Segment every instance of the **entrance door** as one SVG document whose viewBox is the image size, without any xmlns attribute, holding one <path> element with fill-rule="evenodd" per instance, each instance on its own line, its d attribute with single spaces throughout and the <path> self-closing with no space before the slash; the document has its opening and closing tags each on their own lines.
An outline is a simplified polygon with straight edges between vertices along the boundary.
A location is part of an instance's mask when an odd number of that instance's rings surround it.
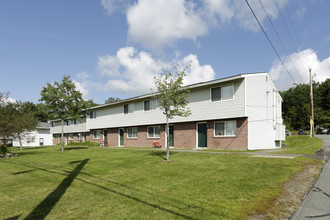
<svg viewBox="0 0 330 220">
<path fill-rule="evenodd" d="M 198 145 L 196 146 L 201 147 L 207 147 L 207 124 L 205 123 L 201 124 L 197 124 L 198 141 Z"/>
<path fill-rule="evenodd" d="M 104 146 L 107 146 L 107 130 L 103 130 L 103 136 Z"/>
<path fill-rule="evenodd" d="M 169 127 L 169 146 L 172 147 L 174 146 L 174 127 L 175 126 L 171 125 Z"/>
<path fill-rule="evenodd" d="M 119 140 L 120 138 L 119 142 L 120 140 L 119 146 L 123 146 L 124 144 L 124 130 L 123 129 L 119 129 Z"/>
<path fill-rule="evenodd" d="M 86 133 L 83 133 L 83 142 L 86 142 Z"/>
</svg>

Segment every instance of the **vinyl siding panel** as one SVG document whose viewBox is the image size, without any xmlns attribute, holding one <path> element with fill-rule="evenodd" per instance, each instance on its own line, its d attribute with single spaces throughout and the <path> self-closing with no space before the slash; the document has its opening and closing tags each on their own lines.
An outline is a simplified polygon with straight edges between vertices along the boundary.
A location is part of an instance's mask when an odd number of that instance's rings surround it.
<svg viewBox="0 0 330 220">
<path fill-rule="evenodd" d="M 249 149 L 270 149 L 275 148 L 276 124 L 282 124 L 281 109 L 281 98 L 279 94 L 273 84 L 269 76 L 267 74 L 263 75 L 246 77 L 247 95 L 247 99 L 246 101 L 247 105 L 248 127 L 248 143 Z"/>
<path fill-rule="evenodd" d="M 178 122 L 201 121 L 204 120 L 219 119 L 241 117 L 245 116 L 245 109 L 244 102 L 245 98 L 244 91 L 245 91 L 243 79 L 241 79 L 210 86 L 208 86 L 191 89 L 190 94 L 188 107 L 192 113 L 189 117 L 175 117 L 169 121 L 173 123 Z M 149 111 L 144 111 L 144 101 L 149 99 L 139 99 L 132 102 L 122 103 L 101 108 L 95 109 L 96 113 L 96 118 L 91 119 L 87 117 L 87 129 L 110 128 L 136 126 L 142 125 L 163 124 L 167 121 L 159 107 L 155 110 Z M 233 83 L 234 87 L 234 99 L 215 102 L 211 102 L 210 97 L 210 90 L 211 88 L 223 85 L 228 85 Z M 124 104 L 134 104 L 134 113 L 124 114 Z"/>
<path fill-rule="evenodd" d="M 72 125 L 66 125 L 66 122 L 64 122 L 64 133 L 73 133 L 82 132 L 86 132 L 90 131 L 85 127 L 87 127 L 86 122 L 86 118 L 82 118 L 78 125 L 70 124 Z M 51 134 L 57 134 L 61 133 L 61 121 L 57 121 L 55 122 L 54 123 L 54 127 L 50 127 L 50 130 Z"/>
</svg>

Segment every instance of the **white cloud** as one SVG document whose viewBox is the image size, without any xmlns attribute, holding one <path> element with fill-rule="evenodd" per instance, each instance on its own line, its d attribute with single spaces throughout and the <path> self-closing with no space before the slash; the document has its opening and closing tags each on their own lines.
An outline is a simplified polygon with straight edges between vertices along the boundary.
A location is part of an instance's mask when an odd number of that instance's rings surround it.
<svg viewBox="0 0 330 220">
<path fill-rule="evenodd" d="M 6 103 L 8 102 L 12 103 L 16 103 L 17 101 L 17 100 L 11 97 L 9 97 L 3 101 Z"/>
<path fill-rule="evenodd" d="M 138 52 L 132 47 L 126 47 L 118 50 L 115 56 L 113 55 L 107 55 L 99 57 L 99 62 L 97 63 L 103 67 L 97 66 L 102 75 L 109 77 L 109 79 L 104 86 L 100 86 L 100 84 L 93 84 L 103 91 L 118 93 L 124 93 L 127 95 L 138 94 L 142 94 L 150 92 L 150 89 L 154 87 L 153 77 L 161 72 L 161 69 L 167 69 L 177 63 L 182 66 L 191 65 L 190 69 L 187 73 L 184 83 L 187 84 L 210 80 L 214 79 L 215 75 L 213 68 L 209 65 L 203 65 L 201 66 L 196 55 L 190 54 L 182 59 L 166 62 L 152 57 L 149 53 L 142 51 Z M 115 71 L 118 74 L 108 74 L 111 70 Z M 112 66 L 114 62 L 116 66 Z"/>
<path fill-rule="evenodd" d="M 261 29 L 258 25 L 249 8 L 244 1 L 230 0 L 200 0 L 200 2 L 189 0 L 140 0 L 129 6 L 126 15 L 129 28 L 128 33 L 129 40 L 140 44 L 145 48 L 158 51 L 165 46 L 173 46 L 177 40 L 188 39 L 196 42 L 196 39 L 207 34 L 210 28 L 221 27 L 224 25 L 230 25 L 237 24 L 242 28 L 247 30 L 256 32 Z M 278 8 L 283 8 L 285 4 L 284 0 L 263 0 L 262 3 L 269 16 L 273 19 L 277 18 L 279 12 Z M 250 4 L 261 23 L 266 19 L 266 15 L 263 10 L 259 0 L 249 0 Z"/>
<path fill-rule="evenodd" d="M 318 58 L 316 52 L 311 49 L 306 49 L 306 50 L 291 54 L 290 56 L 293 63 L 295 64 L 296 68 L 300 75 L 299 77 L 291 63 L 288 59 L 284 59 L 284 63 L 289 71 L 293 77 L 295 81 L 301 83 L 300 76 L 303 83 L 309 83 L 309 68 L 312 68 L 312 73 L 316 74 L 312 80 L 319 82 L 323 82 L 325 79 L 330 77 L 330 57 L 327 58 L 321 61 Z M 286 90 L 293 86 L 293 81 L 281 63 L 277 60 L 275 60 L 269 72 L 270 75 L 274 81 L 276 85 L 278 90 Z"/>
<path fill-rule="evenodd" d="M 196 38 L 205 35 L 208 30 L 207 25 L 205 22 L 195 10 L 196 6 L 192 1 L 178 0 L 139 0 L 138 2 L 130 7 L 127 12 L 127 19 L 129 27 L 128 32 L 129 39 L 140 44 L 144 47 L 149 49 L 158 50 L 165 46 L 172 46 L 176 40 L 185 39 L 196 40 Z"/>
<path fill-rule="evenodd" d="M 89 84 L 89 79 L 88 81 L 89 76 L 87 72 L 85 71 L 82 72 L 77 74 L 76 76 L 77 78 L 80 82 L 79 82 L 76 80 L 72 80 L 74 83 L 76 87 L 76 89 L 82 93 L 82 98 L 85 100 L 87 100 L 89 95 L 89 88 L 88 90 Z"/>
<path fill-rule="evenodd" d="M 106 11 L 107 11 L 108 15 L 114 14 L 113 13 L 117 10 L 119 10 L 125 7 L 127 4 L 125 0 L 101 0 L 101 4 Z"/>
<path fill-rule="evenodd" d="M 305 14 L 307 11 L 306 7 L 303 5 L 302 8 L 296 11 L 295 16 L 296 16 L 301 19 Z"/>
</svg>

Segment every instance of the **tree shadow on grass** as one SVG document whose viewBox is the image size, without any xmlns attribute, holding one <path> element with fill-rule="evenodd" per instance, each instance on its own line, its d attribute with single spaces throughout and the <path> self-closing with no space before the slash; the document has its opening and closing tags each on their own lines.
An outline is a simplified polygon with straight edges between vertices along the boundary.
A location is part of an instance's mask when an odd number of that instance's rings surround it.
<svg viewBox="0 0 330 220">
<path fill-rule="evenodd" d="M 64 151 L 77 150 L 84 149 L 88 149 L 88 147 L 84 147 L 78 146 L 76 147 L 66 147 L 65 146 Z"/>
<path fill-rule="evenodd" d="M 165 151 L 151 151 L 149 154 L 149 155 L 154 156 L 156 156 L 162 158 L 163 160 L 167 160 L 166 159 L 167 152 Z M 178 153 L 176 152 L 170 151 L 169 154 L 172 155 Z"/>
<path fill-rule="evenodd" d="M 69 173 L 69 175 L 60 183 L 56 189 L 52 192 L 24 219 L 44 219 L 49 213 L 64 194 L 67 189 L 71 184 L 73 181 L 89 160 L 90 159 L 86 159 L 82 161 L 74 161 L 69 164 L 75 163 L 79 163 L 73 171 Z"/>
</svg>

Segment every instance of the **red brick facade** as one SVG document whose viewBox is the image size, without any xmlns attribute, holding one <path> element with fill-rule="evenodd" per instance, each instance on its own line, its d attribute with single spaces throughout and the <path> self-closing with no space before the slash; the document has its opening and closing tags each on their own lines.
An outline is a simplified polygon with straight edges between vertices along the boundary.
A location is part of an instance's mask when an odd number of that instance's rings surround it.
<svg viewBox="0 0 330 220">
<path fill-rule="evenodd" d="M 197 123 L 207 123 L 207 149 L 248 149 L 248 118 L 234 118 L 234 119 L 218 120 L 213 120 L 202 122 L 194 122 L 178 123 L 172 124 L 174 128 L 174 147 L 179 148 L 197 148 Z M 123 141 L 124 142 L 123 146 L 128 147 L 153 147 L 153 141 L 158 141 L 163 148 L 165 145 L 165 125 L 163 124 L 161 125 L 152 125 L 155 126 L 160 126 L 160 138 L 148 138 L 148 133 L 147 128 L 150 126 L 138 126 L 138 133 L 137 138 L 128 138 L 127 133 L 127 127 L 123 128 L 124 132 Z M 235 120 L 236 122 L 236 137 L 214 137 L 214 122 L 225 121 L 232 121 Z M 119 146 L 119 128 L 107 128 L 107 146 Z M 89 141 L 99 143 L 103 140 L 103 129 L 98 129 L 101 130 L 100 139 L 93 139 L 93 130 L 90 131 L 90 133 L 86 133 L 86 141 Z M 75 140 L 67 140 L 70 142 L 74 141 L 77 142 L 77 135 L 75 132 L 73 139 Z M 53 139 L 55 145 L 59 142 L 59 139 Z"/>
</svg>

